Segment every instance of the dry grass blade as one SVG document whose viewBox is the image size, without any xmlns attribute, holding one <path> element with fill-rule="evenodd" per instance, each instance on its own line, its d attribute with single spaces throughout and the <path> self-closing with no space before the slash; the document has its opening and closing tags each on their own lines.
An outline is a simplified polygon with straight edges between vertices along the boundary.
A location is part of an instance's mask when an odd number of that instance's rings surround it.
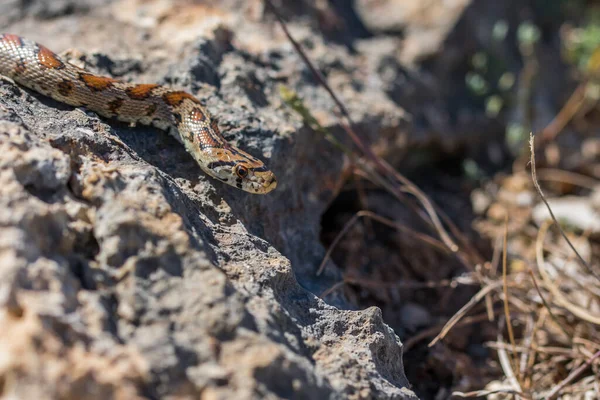
<svg viewBox="0 0 600 400">
<path fill-rule="evenodd" d="M 547 399 L 550 400 L 556 399 L 560 393 L 566 386 L 572 382 L 584 371 L 589 367 L 590 367 L 595 360 L 600 357 L 600 351 L 598 351 L 590 358 L 586 362 L 576 369 L 571 372 L 568 376 L 549 393 Z"/>
<path fill-rule="evenodd" d="M 585 188 L 591 190 L 595 190 L 598 186 L 598 181 L 595 179 L 584 175 L 569 171 L 552 168 L 543 168 L 538 170 L 537 171 L 537 176 L 539 180 L 560 182 L 567 183 Z"/>
<path fill-rule="evenodd" d="M 532 397 L 518 391 L 516 391 L 510 388 L 505 389 L 487 390 L 482 390 L 469 392 L 465 393 L 461 392 L 452 392 L 452 396 L 464 398 L 481 397 L 489 396 L 495 394 L 502 394 L 515 395 L 521 397 L 525 399 L 531 399 Z"/>
<path fill-rule="evenodd" d="M 338 282 L 323 292 L 318 297 L 323 298 L 347 284 L 354 284 L 363 287 L 390 289 L 425 289 L 445 287 L 455 288 L 459 285 L 479 285 L 479 283 L 468 277 L 459 277 L 449 280 L 418 282 L 411 281 L 389 282 L 375 281 L 357 277 L 345 276 L 341 282 Z M 430 336 L 438 332 L 440 328 L 436 328 Z"/>
<path fill-rule="evenodd" d="M 562 330 L 563 334 L 567 337 L 572 337 L 574 333 L 572 332 L 569 333 L 560 321 L 555 315 L 552 310 L 550 306 L 543 295 L 538 284 L 533 271 L 529 268 L 529 273 L 532 279 L 535 288 L 543 304 L 547 311 L 558 327 Z"/>
<path fill-rule="evenodd" d="M 479 282 L 467 276 L 463 276 L 451 279 L 446 279 L 438 281 L 428 281 L 422 282 L 410 281 L 388 282 L 368 280 L 368 279 L 346 276 L 343 280 L 347 283 L 352 283 L 366 287 L 383 288 L 398 288 L 415 289 L 438 288 L 446 287 L 455 288 L 460 285 L 479 285 Z"/>
<path fill-rule="evenodd" d="M 412 281 L 390 282 L 373 281 L 367 279 L 345 276 L 343 281 L 337 283 L 323 292 L 319 297 L 323 298 L 335 291 L 346 284 L 355 284 L 364 287 L 394 289 L 404 288 L 409 289 L 420 289 L 431 288 L 450 287 L 454 288 L 460 285 L 478 285 L 479 283 L 468 277 L 459 277 L 449 280 L 448 279 L 439 281 L 416 282 Z M 439 332 L 439 328 L 434 332 L 435 333 Z"/>
<path fill-rule="evenodd" d="M 441 225 L 436 213 L 437 208 L 429 202 L 430 208 L 424 211 L 419 208 L 403 194 L 404 192 L 414 194 L 410 191 L 403 189 L 399 190 L 392 185 L 389 180 L 385 178 L 374 169 L 371 163 L 367 162 L 362 158 L 353 158 L 358 167 L 357 174 L 377 185 L 385 189 L 399 201 L 405 204 L 410 208 L 425 222 L 439 234 Z M 481 257 L 472 250 L 467 241 L 454 225 L 450 219 L 443 214 L 443 212 L 438 212 L 450 228 L 454 235 L 460 239 L 466 249 L 471 250 L 471 257 L 476 260 L 481 260 Z M 471 263 L 463 256 L 462 252 L 456 251 L 458 247 L 444 240 L 444 235 L 439 235 L 447 248 L 456 254 L 460 262 L 468 269 L 472 269 Z M 432 212 L 437 217 L 434 219 L 430 218 Z"/>
<path fill-rule="evenodd" d="M 512 327 L 512 319 L 510 314 L 509 303 L 508 285 L 507 274 L 507 250 L 508 228 L 508 213 L 505 216 L 505 221 L 503 241 L 503 250 L 502 261 L 503 273 L 502 277 L 503 291 L 504 296 L 503 300 L 505 317 L 507 322 L 506 324 L 510 342 L 513 347 L 513 355 L 517 356 L 516 355 L 516 344 Z M 517 361 L 513 360 L 515 368 L 516 370 Z"/>
<path fill-rule="evenodd" d="M 425 193 L 376 154 L 362 137 L 342 99 L 327 82 L 326 75 L 317 69 L 303 48 L 292 36 L 273 0 L 264 0 L 265 6 L 278 21 L 285 35 L 320 87 L 324 88 L 333 101 L 338 126 L 346 132 L 337 138 L 317 121 L 299 97 L 289 90 L 282 96 L 304 120 L 304 124 L 323 134 L 349 158 L 351 165 L 345 178 L 353 173 L 359 187 L 362 183 L 389 192 L 384 197 L 402 202 L 426 224 L 426 235 L 370 211 L 364 193 L 358 189 L 362 209 L 346 222 L 329 247 L 317 271 L 320 275 L 335 252 L 357 226 L 369 228 L 379 223 L 403 233 L 447 255 L 453 253 L 470 272 L 466 277 L 428 282 L 398 281 L 348 275 L 323 292 L 324 297 L 349 284 L 382 291 L 386 289 L 448 287 L 478 283 L 481 289 L 442 326 L 429 327 L 404 342 L 405 351 L 431 339 L 430 346 L 445 338 L 450 330 L 463 325 L 499 319 L 493 341 L 504 376 L 501 384 L 490 384 L 485 390 L 453 393 L 455 397 L 542 398 L 556 399 L 569 394 L 574 396 L 599 390 L 598 372 L 600 367 L 600 347 L 597 343 L 600 315 L 595 307 L 600 293 L 600 267 L 597 263 L 597 238 L 591 235 L 585 239 L 590 256 L 579 251 L 557 220 L 540 186 L 539 181 L 563 182 L 594 191 L 598 184 L 593 178 L 571 172 L 554 169 L 536 169 L 534 150 L 553 140 L 575 116 L 587 112 L 586 106 L 592 106 L 590 93 L 586 93 L 592 82 L 582 82 L 555 118 L 537 137 L 537 144 L 530 135 L 531 179 L 551 217 L 537 229 L 528 220 L 508 232 L 508 214 L 515 223 L 517 212 L 506 213 L 503 240 L 499 240 L 491 264 L 481 257 L 479 251 Z M 522 76 L 525 88 L 525 126 L 531 126 L 533 119 L 533 107 L 529 107 L 533 98 L 532 83 L 538 69 L 536 56 L 523 54 L 525 65 Z M 513 173 L 527 177 L 524 162 Z M 489 232 L 495 234 L 497 225 L 495 220 Z M 550 230 L 552 224 L 556 224 L 558 231 Z"/>
<path fill-rule="evenodd" d="M 453 252 L 457 252 L 459 249 L 446 231 L 437 214 L 432 201 L 415 185 L 409 180 L 400 174 L 390 165 L 384 160 L 379 157 L 371 150 L 369 146 L 365 145 L 353 129 L 354 124 L 349 112 L 345 106 L 328 84 L 325 78 L 316 68 L 310 60 L 300 45 L 293 37 L 289 31 L 283 18 L 277 9 L 270 0 L 264 0 L 267 8 L 271 10 L 280 24 L 286 36 L 290 42 L 321 86 L 326 90 L 341 112 L 349 123 L 348 125 L 341 120 L 341 125 L 356 146 L 360 151 L 376 168 L 381 173 L 385 175 L 391 176 L 399 183 L 405 185 L 403 190 L 414 195 L 421 203 L 444 244 Z"/>
<path fill-rule="evenodd" d="M 551 221 L 547 221 L 540 227 L 536 241 L 536 259 L 538 268 L 546 288 L 551 292 L 555 299 L 556 303 L 566 308 L 574 315 L 583 320 L 596 325 L 600 325 L 600 315 L 592 314 L 589 310 L 571 303 L 562 293 L 558 286 L 554 284 L 549 274 L 546 269 L 543 252 L 543 244 L 548 230 L 552 223 Z"/>
<path fill-rule="evenodd" d="M 410 236 L 423 242 L 443 252 L 447 252 L 447 249 L 444 244 L 435 239 L 387 219 L 367 210 L 363 210 L 358 212 L 346 223 L 342 229 L 336 236 L 329 248 L 316 273 L 317 276 L 321 274 L 330 258 L 333 251 L 339 242 L 349 230 L 358 220 L 358 219 L 363 217 L 371 219 L 381 223 L 387 226 L 403 232 Z"/>
<path fill-rule="evenodd" d="M 535 159 L 535 145 L 534 138 L 532 134 L 530 134 L 531 167 L 531 171 L 533 183 L 537 191 L 542 199 L 548 210 L 551 217 L 555 223 L 559 230 L 562 236 L 576 256 L 582 266 L 591 274 L 599 280 L 600 280 L 600 276 L 592 269 L 575 248 L 564 232 L 561 226 L 557 220 L 542 191 L 537 180 L 536 172 Z"/>
<path fill-rule="evenodd" d="M 344 115 L 352 122 L 350 118 L 349 113 L 345 106 L 326 82 L 325 78 L 318 69 L 316 69 L 298 42 L 293 37 L 289 31 L 286 24 L 278 10 L 272 3 L 270 0 L 264 0 L 266 5 L 273 13 L 279 22 L 286 36 L 299 55 L 315 77 L 328 93 Z"/>
<path fill-rule="evenodd" d="M 536 348 L 537 352 L 540 353 L 550 355 L 557 355 L 562 356 L 568 358 L 572 358 L 576 357 L 574 350 L 561 347 L 541 346 Z M 493 349 L 513 349 L 510 345 L 503 343 L 490 342 L 485 345 Z M 529 351 L 529 348 L 524 346 L 517 346 L 517 352 L 525 352 Z"/>
<path fill-rule="evenodd" d="M 498 330 L 497 342 L 499 346 L 497 350 L 500 364 L 507 379 L 512 388 L 517 392 L 522 392 L 522 389 L 519 380 L 514 372 L 513 365 L 511 362 L 511 359 L 506 351 L 504 346 L 500 346 L 503 344 L 501 333 L 502 329 Z M 500 325 L 503 325 L 506 321 L 502 319 L 500 321 Z M 514 353 L 516 350 L 516 346 L 512 346 Z"/>
<path fill-rule="evenodd" d="M 526 390 L 530 390 L 532 388 L 532 384 L 534 371 L 534 365 L 536 360 L 536 356 L 538 352 L 537 347 L 537 340 L 538 336 L 537 334 L 544 325 L 547 313 L 545 309 L 542 309 L 539 316 L 535 322 L 531 331 L 527 333 L 522 343 L 526 346 L 526 350 L 521 355 L 521 368 L 520 373 L 523 386 Z M 533 315 L 529 317 L 533 320 Z"/>
<path fill-rule="evenodd" d="M 284 85 L 279 85 L 280 94 L 285 102 L 302 117 L 305 123 L 315 131 L 321 133 L 325 138 L 329 142 L 335 146 L 344 153 L 357 168 L 355 174 L 374 183 L 385 189 L 400 201 L 406 204 L 424 221 L 435 228 L 435 224 L 418 208 L 404 196 L 402 192 L 398 190 L 386 179 L 378 173 L 372 165 L 343 144 L 325 128 L 321 125 L 306 107 L 296 93 Z M 446 221 L 455 234 L 457 234 L 453 224 L 445 218 Z"/>
<path fill-rule="evenodd" d="M 587 88 L 587 83 L 583 81 L 576 89 L 556 116 L 551 122 L 541 133 L 541 138 L 540 145 L 554 140 L 557 136 L 572 119 L 584 103 L 586 99 L 585 93 Z"/>
<path fill-rule="evenodd" d="M 435 326 L 422 331 L 407 339 L 403 341 L 403 348 L 404 352 L 407 352 L 419 342 L 429 337 L 434 336 L 440 332 L 440 330 L 444 328 L 444 325 L 440 326 Z M 455 327 L 464 326 L 481 322 L 489 320 L 487 311 L 486 313 L 470 316 L 464 318 L 460 321 L 453 326 Z"/>
<path fill-rule="evenodd" d="M 349 157 L 351 161 L 356 162 L 356 156 L 353 151 L 340 142 L 336 137 L 320 124 L 310 111 L 303 103 L 295 91 L 284 85 L 279 85 L 280 95 L 287 104 L 302 117 L 303 121 L 313 130 L 323 135 L 325 139 L 336 147 Z"/>
<path fill-rule="evenodd" d="M 310 112 L 304 105 L 301 100 L 295 92 L 283 85 L 280 85 L 280 93 L 284 101 L 295 111 L 302 116 L 304 122 L 314 130 L 324 135 L 325 139 L 343 152 L 357 168 L 356 175 L 360 176 L 385 189 L 400 201 L 406 204 L 424 221 L 439 233 L 442 225 L 436 215 L 434 205 L 430 203 L 427 197 L 413 184 L 407 180 L 407 186 L 411 190 L 399 190 L 387 179 L 377 172 L 371 163 L 360 157 L 334 137 L 327 129 L 320 125 Z M 449 219 L 442 213 L 442 217 L 455 235 L 460 239 L 464 246 L 470 250 L 476 260 L 480 259 L 469 246 L 467 241 L 461 236 L 463 236 Z M 412 194 L 424 204 L 426 215 L 404 196 L 402 192 L 407 192 Z M 451 251 L 455 252 L 458 248 L 453 243 L 446 240 L 444 243 Z M 459 252 L 459 260 L 469 269 L 470 265 Z M 448 237 L 441 233 L 440 238 Z"/>
<path fill-rule="evenodd" d="M 502 282 L 494 282 L 484 287 L 474 296 L 446 323 L 440 332 L 428 345 L 430 347 L 436 344 L 439 340 L 443 339 L 446 335 L 459 320 L 473 307 L 486 296 L 490 292 L 497 289 L 502 286 Z"/>
<path fill-rule="evenodd" d="M 319 297 L 322 299 L 326 297 L 330 294 L 337 290 L 346 284 L 346 282 L 345 280 L 335 284 L 323 292 Z"/>
</svg>

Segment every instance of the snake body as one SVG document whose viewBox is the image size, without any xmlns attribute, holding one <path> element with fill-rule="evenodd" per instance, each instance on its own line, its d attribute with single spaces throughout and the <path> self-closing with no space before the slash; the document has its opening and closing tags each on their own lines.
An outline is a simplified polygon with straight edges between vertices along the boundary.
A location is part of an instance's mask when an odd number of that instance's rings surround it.
<svg viewBox="0 0 600 400">
<path fill-rule="evenodd" d="M 183 144 L 205 173 L 225 183 L 251 193 L 265 194 L 274 189 L 277 184 L 274 174 L 258 159 L 229 144 L 222 136 L 216 122 L 196 98 L 185 91 L 180 91 L 156 84 L 134 84 L 92 74 L 85 70 L 64 61 L 46 47 L 16 35 L 2 34 L 0 38 L 0 74 L 23 86 L 68 105 L 87 108 L 106 118 L 112 118 L 128 123 L 150 125 L 167 131 Z"/>
</svg>

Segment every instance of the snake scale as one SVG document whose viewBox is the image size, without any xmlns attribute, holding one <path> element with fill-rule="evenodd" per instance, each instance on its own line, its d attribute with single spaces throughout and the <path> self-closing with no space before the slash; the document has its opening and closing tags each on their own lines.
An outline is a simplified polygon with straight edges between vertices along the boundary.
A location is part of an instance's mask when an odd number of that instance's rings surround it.
<svg viewBox="0 0 600 400">
<path fill-rule="evenodd" d="M 133 124 L 151 125 L 170 133 L 183 144 L 205 173 L 221 181 L 250 193 L 264 194 L 274 189 L 277 184 L 275 176 L 260 160 L 229 144 L 222 136 L 216 122 L 196 98 L 185 91 L 180 91 L 156 84 L 134 84 L 92 74 L 85 70 L 64 61 L 46 47 L 16 35 L 0 33 L 0 74 L 23 86 L 68 105 L 86 108 L 102 116 Z"/>
</svg>

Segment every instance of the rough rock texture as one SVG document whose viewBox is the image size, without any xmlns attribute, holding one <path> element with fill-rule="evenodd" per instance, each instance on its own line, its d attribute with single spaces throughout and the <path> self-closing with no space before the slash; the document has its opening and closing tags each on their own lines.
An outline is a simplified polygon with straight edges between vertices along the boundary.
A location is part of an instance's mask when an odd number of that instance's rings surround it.
<svg viewBox="0 0 600 400">
<path fill-rule="evenodd" d="M 401 348 L 394 333 L 382 323 L 380 310 L 341 311 L 327 305 L 296 284 L 290 262 L 268 243 L 248 231 L 231 206 L 204 177 L 194 185 L 196 192 L 140 158 L 104 122 L 79 110 L 57 109 L 55 104 L 48 105 L 9 83 L 0 85 L 0 121 L 1 239 L 3 321 L 1 374 L 7 382 L 3 392 L 21 398 L 91 398 L 126 398 L 167 396 L 223 398 L 369 398 L 411 398 L 402 370 Z M 145 135 L 139 139 L 159 145 L 166 139 L 161 133 L 131 129 L 122 136 Z M 250 198 L 243 200 L 248 213 L 267 214 L 265 203 Z M 185 159 L 186 154 L 171 142 L 164 159 Z"/>
<path fill-rule="evenodd" d="M 330 267 L 325 277 L 313 277 L 324 251 L 318 240 L 320 216 L 338 189 L 343 157 L 303 123 L 280 100 L 278 84 L 282 83 L 298 91 L 323 124 L 339 132 L 329 97 L 318 87 L 280 31 L 273 36 L 274 25 L 257 20 L 241 23 L 253 9 L 235 10 L 177 2 L 98 1 L 53 3 L 42 1 L 4 5 L 15 17 L 0 21 L 3 30 L 25 35 L 54 49 L 79 48 L 89 69 L 140 82 L 163 82 L 188 89 L 202 99 L 219 122 L 228 139 L 265 160 L 278 175 L 279 187 L 269 196 L 252 196 L 205 177 L 177 141 L 157 130 L 108 122 L 82 109 L 72 109 L 2 80 L 0 87 L 0 314 L 2 320 L 0 369 L 3 396 L 18 398 L 85 398 L 89 399 L 184 398 L 228 399 L 263 398 L 386 398 L 395 399 L 414 398 L 403 372 L 402 347 L 396 334 L 384 324 L 379 308 L 350 312 L 330 306 L 316 297 L 340 278 Z M 404 111 L 387 97 L 377 81 L 364 86 L 364 65 L 344 47 L 330 44 L 301 23 L 292 28 L 345 99 L 358 124 L 370 126 L 373 137 L 402 123 Z M 329 303 L 349 308 L 342 297 L 331 297 Z"/>
</svg>

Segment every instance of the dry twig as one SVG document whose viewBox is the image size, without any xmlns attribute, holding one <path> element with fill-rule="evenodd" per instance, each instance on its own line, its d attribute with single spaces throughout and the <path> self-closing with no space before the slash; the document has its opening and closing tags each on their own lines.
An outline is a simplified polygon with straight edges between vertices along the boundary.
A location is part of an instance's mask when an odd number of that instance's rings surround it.
<svg viewBox="0 0 600 400">
<path fill-rule="evenodd" d="M 448 248 L 453 252 L 457 252 L 459 249 L 444 228 L 439 218 L 435 207 L 431 201 L 420 189 L 404 176 L 400 174 L 390 165 L 384 160 L 374 154 L 370 147 L 364 144 L 352 127 L 354 123 L 347 108 L 331 88 L 324 77 L 310 60 L 300 45 L 293 37 L 289 31 L 283 18 L 277 9 L 270 0 L 264 0 L 266 5 L 276 17 L 286 36 L 318 82 L 328 93 L 348 122 L 349 123 L 339 122 L 352 141 L 362 154 L 374 165 L 376 170 L 385 176 L 390 176 L 394 178 L 396 182 L 400 183 L 404 186 L 402 190 L 415 196 L 419 201 L 428 215 L 440 238 Z M 396 192 L 395 187 L 392 192 Z"/>
<path fill-rule="evenodd" d="M 559 394 L 566 386 L 572 382 L 584 371 L 589 367 L 590 367 L 595 360 L 600 357 L 600 351 L 598 351 L 590 358 L 586 362 L 576 369 L 572 371 L 569 375 L 548 394 L 548 400 L 552 400 L 557 398 Z"/>
<path fill-rule="evenodd" d="M 503 286 L 503 295 L 504 311 L 506 320 L 506 324 L 510 342 L 513 347 L 513 354 L 516 355 L 516 344 L 512 327 L 512 321 L 510 313 L 509 304 L 508 284 L 507 275 L 507 249 L 508 227 L 508 212 L 505 216 L 505 225 L 503 243 L 503 254 L 502 258 L 503 274 L 503 278 L 502 282 Z M 513 360 L 516 368 L 516 364 L 517 366 L 516 360 Z"/>
<path fill-rule="evenodd" d="M 557 220 L 552 210 L 541 189 L 537 180 L 536 174 L 535 157 L 535 145 L 534 138 L 533 134 L 530 134 L 530 145 L 531 157 L 530 161 L 531 165 L 531 171 L 533 183 L 536 189 L 543 201 L 547 208 L 552 219 L 555 223 L 559 230 L 562 236 L 576 256 L 582 266 L 591 274 L 599 280 L 600 280 L 600 276 L 592 269 L 575 248 L 571 242 L 566 235 L 560 224 Z"/>
<path fill-rule="evenodd" d="M 428 345 L 428 348 L 436 344 L 439 340 L 443 339 L 446 335 L 459 320 L 473 307 L 486 296 L 490 292 L 497 289 L 502 286 L 502 282 L 494 282 L 484 287 L 474 296 L 446 323 L 440 332 Z"/>
<path fill-rule="evenodd" d="M 363 210 L 356 213 L 344 226 L 336 236 L 327 251 L 315 275 L 320 275 L 323 271 L 333 252 L 339 242 L 356 222 L 363 217 L 374 220 L 399 231 L 403 232 L 409 236 L 422 241 L 432 247 L 437 249 L 442 252 L 446 252 L 447 248 L 442 243 L 435 239 L 387 219 L 367 210 Z"/>
</svg>

